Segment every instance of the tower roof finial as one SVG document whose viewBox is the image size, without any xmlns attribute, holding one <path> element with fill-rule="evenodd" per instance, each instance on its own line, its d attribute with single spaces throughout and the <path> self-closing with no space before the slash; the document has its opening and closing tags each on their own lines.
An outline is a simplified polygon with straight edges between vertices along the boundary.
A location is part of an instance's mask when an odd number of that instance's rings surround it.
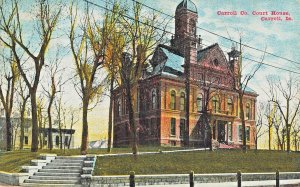
<svg viewBox="0 0 300 187">
<path fill-rule="evenodd" d="M 182 8 L 184 8 L 192 12 L 197 13 L 197 8 L 195 4 L 190 0 L 184 0 L 177 6 L 176 11 Z"/>
</svg>

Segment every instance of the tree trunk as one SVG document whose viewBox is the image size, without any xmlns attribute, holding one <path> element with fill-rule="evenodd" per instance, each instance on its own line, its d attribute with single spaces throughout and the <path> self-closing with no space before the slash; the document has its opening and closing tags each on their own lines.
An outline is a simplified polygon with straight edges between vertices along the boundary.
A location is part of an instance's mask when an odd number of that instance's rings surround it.
<svg viewBox="0 0 300 187">
<path fill-rule="evenodd" d="M 86 155 L 87 154 L 88 142 L 88 119 L 87 121 L 88 115 L 87 117 L 88 113 L 88 106 L 89 104 L 88 99 L 86 95 L 84 95 L 83 98 L 83 111 L 82 115 L 83 115 L 82 121 L 83 125 L 82 132 L 82 136 L 81 149 L 81 153 L 82 155 Z"/>
<path fill-rule="evenodd" d="M 25 110 L 23 110 L 23 106 L 22 106 L 20 118 L 21 118 L 20 121 L 20 132 L 21 130 L 20 137 L 20 150 L 23 150 L 24 146 L 24 124 L 25 126 L 24 121 L 24 116 Z"/>
<path fill-rule="evenodd" d="M 110 99 L 109 114 L 108 131 L 108 147 L 107 152 L 111 153 L 112 143 L 112 128 L 113 124 L 112 122 L 113 106 L 113 87 L 114 81 L 114 77 L 112 74 L 110 85 Z"/>
<path fill-rule="evenodd" d="M 34 90 L 30 90 L 31 102 L 32 118 L 32 137 L 31 148 L 31 152 L 37 152 L 38 150 L 38 137 L 39 131 L 38 127 L 37 112 L 36 96 L 36 92 Z"/>
<path fill-rule="evenodd" d="M 290 126 L 288 123 L 287 128 L 287 139 L 286 137 L 287 145 L 287 152 L 290 152 L 291 148 L 290 150 Z"/>
<path fill-rule="evenodd" d="M 244 114 L 243 99 L 243 95 L 242 90 L 239 90 L 239 99 L 240 113 L 240 117 L 242 124 L 242 134 L 243 144 L 242 148 L 245 152 L 247 148 L 246 145 L 246 129 L 245 118 Z"/>
<path fill-rule="evenodd" d="M 17 149 L 16 148 L 16 141 L 18 129 L 18 127 L 19 129 L 18 124 L 15 129 L 13 141 L 13 150 Z"/>
<path fill-rule="evenodd" d="M 63 144 L 62 138 L 62 134 L 61 123 L 60 126 L 59 130 L 60 138 L 60 148 L 62 151 L 63 146 L 62 148 Z"/>
<path fill-rule="evenodd" d="M 129 111 L 129 123 L 130 127 L 131 137 L 132 153 L 135 155 L 137 154 L 138 150 L 137 135 L 137 131 L 136 124 L 134 118 L 134 114 L 132 101 L 131 94 L 131 86 L 129 80 L 128 83 L 126 85 L 126 95 L 127 103 L 126 101 L 127 106 L 126 106 Z"/>
<path fill-rule="evenodd" d="M 53 99 L 55 98 L 51 97 L 49 103 L 47 111 L 48 115 L 49 130 L 48 137 L 49 144 L 48 145 L 49 149 L 52 150 L 53 148 L 52 132 L 52 120 L 51 109 L 53 101 Z"/>
<path fill-rule="evenodd" d="M 12 128 L 10 115 L 7 112 L 6 114 L 6 132 L 7 130 L 6 137 L 6 150 L 8 151 L 12 151 Z"/>
<path fill-rule="evenodd" d="M 258 138 L 256 134 L 255 143 L 255 150 L 258 150 L 258 144 L 257 146 Z"/>
<path fill-rule="evenodd" d="M 70 149 L 71 139 L 72 141 L 72 135 L 73 135 L 71 132 L 68 144 L 68 149 Z M 72 132 L 74 122 L 73 121 L 73 117 L 75 116 L 72 116 L 72 120 L 70 129 L 71 129 Z M 72 115 L 73 115 L 73 114 L 72 113 Z"/>
<path fill-rule="evenodd" d="M 271 135 L 271 131 L 272 129 L 270 124 L 268 125 L 269 127 L 268 126 L 269 130 L 268 128 L 269 132 L 269 134 L 268 132 L 269 138 L 268 142 L 269 146 L 269 150 L 271 150 L 271 139 L 272 139 Z"/>
</svg>

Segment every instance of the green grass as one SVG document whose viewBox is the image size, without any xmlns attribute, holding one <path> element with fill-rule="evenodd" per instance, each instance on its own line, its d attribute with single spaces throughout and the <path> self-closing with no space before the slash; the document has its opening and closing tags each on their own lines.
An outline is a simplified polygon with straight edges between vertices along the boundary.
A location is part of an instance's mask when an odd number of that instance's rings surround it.
<svg viewBox="0 0 300 187">
<path fill-rule="evenodd" d="M 214 152 L 204 151 L 181 153 L 174 153 L 150 155 L 140 155 L 136 157 L 132 156 L 112 157 L 98 157 L 95 172 L 96 175 L 127 175 L 131 171 L 135 171 L 136 174 L 175 174 L 188 173 L 192 170 L 196 173 L 226 173 L 231 172 L 236 173 L 239 169 L 243 172 L 275 172 L 278 168 L 280 172 L 288 171 L 293 172 L 300 171 L 300 153 L 291 153 L 271 151 L 248 151 L 246 154 L 239 150 L 219 150 Z"/>
<path fill-rule="evenodd" d="M 68 150 L 67 148 L 64 152 L 64 150 L 56 149 L 51 151 L 46 149 L 44 150 L 40 150 L 36 153 L 33 153 L 29 150 L 6 152 L 0 152 L 0 171 L 10 172 L 12 173 L 21 171 L 21 166 L 28 165 L 30 165 L 30 161 L 33 159 L 37 159 L 40 154 L 43 153 L 47 153 L 56 154 L 60 156 L 80 155 L 80 149 L 72 149 Z M 156 151 L 156 153 L 159 149 L 164 150 L 171 150 L 178 149 L 180 148 L 164 147 L 141 147 L 140 146 L 139 151 Z M 107 154 L 107 149 L 90 149 L 89 151 L 88 149 L 88 154 Z M 131 148 L 114 148 L 111 153 L 129 153 L 131 152 Z"/>
<path fill-rule="evenodd" d="M 37 155 L 38 157 L 39 153 L 32 153 L 28 151 L 16 151 L 12 152 L 7 152 L 1 153 L 0 151 L 0 171 L 3 171 L 12 173 L 21 171 L 21 166 L 26 165 L 30 165 L 30 160 L 37 158 Z"/>
</svg>

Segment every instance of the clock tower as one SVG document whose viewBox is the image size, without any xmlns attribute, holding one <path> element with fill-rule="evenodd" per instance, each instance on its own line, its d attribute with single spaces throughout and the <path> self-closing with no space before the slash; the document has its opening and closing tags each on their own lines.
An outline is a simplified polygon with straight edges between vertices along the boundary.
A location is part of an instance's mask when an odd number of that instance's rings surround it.
<svg viewBox="0 0 300 187">
<path fill-rule="evenodd" d="M 198 15 L 196 5 L 190 0 L 184 0 L 177 6 L 175 16 L 175 36 L 172 43 L 175 48 L 185 57 L 186 61 L 186 63 L 197 63 L 197 27 Z"/>
</svg>

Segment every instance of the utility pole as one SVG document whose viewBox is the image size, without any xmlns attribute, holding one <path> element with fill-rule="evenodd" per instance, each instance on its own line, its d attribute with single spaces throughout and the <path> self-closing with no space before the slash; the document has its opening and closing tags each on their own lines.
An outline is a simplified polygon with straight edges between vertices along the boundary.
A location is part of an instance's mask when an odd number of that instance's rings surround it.
<svg viewBox="0 0 300 187">
<path fill-rule="evenodd" d="M 240 36 L 239 46 L 240 48 L 240 54 L 238 70 L 238 87 L 239 101 L 240 113 L 240 117 L 242 124 L 242 140 L 243 143 L 242 148 L 245 152 L 246 150 L 246 128 L 245 119 L 244 110 L 243 99 L 244 93 L 243 88 L 244 90 L 241 79 L 242 75 L 242 40 Z"/>
</svg>

